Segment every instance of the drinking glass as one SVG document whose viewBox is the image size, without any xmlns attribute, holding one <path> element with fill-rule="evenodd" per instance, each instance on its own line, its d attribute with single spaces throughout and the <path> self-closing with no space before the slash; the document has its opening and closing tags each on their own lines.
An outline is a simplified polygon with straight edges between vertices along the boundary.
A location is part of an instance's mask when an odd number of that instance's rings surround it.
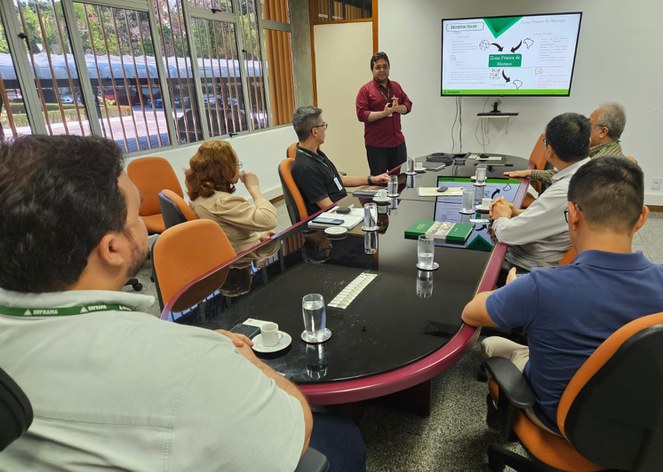
<svg viewBox="0 0 663 472">
<path fill-rule="evenodd" d="M 301 334 L 302 340 L 308 343 L 321 343 L 327 340 L 331 337 L 331 331 L 326 328 L 326 315 L 324 297 L 320 294 L 306 294 L 302 299 L 302 312 L 305 329 Z"/>
<path fill-rule="evenodd" d="M 474 202 L 474 194 L 475 196 L 474 188 L 463 188 L 462 203 L 461 213 L 465 213 L 467 214 L 473 212 Z"/>
<path fill-rule="evenodd" d="M 408 158 L 406 162 L 406 172 L 411 174 L 415 172 L 415 166 L 414 159 L 410 158 Z"/>
<path fill-rule="evenodd" d="M 375 231 L 366 231 L 364 234 L 364 250 L 365 254 L 370 255 L 377 253 L 378 249 L 378 233 L 377 226 Z"/>
<path fill-rule="evenodd" d="M 417 247 L 417 254 L 418 262 L 417 267 L 423 270 L 433 270 L 435 265 L 434 260 L 435 246 L 433 237 L 424 234 L 419 236 Z"/>
<path fill-rule="evenodd" d="M 378 229 L 377 224 L 377 206 L 374 202 L 369 202 L 364 205 L 364 225 L 362 229 L 366 231 L 374 231 Z"/>
<path fill-rule="evenodd" d="M 387 193 L 388 197 L 393 197 L 398 196 L 398 176 L 396 175 L 391 175 L 389 178 Z"/>
<path fill-rule="evenodd" d="M 484 164 L 478 164 L 476 168 L 475 181 L 476 185 L 484 185 L 486 180 L 487 166 Z"/>
</svg>

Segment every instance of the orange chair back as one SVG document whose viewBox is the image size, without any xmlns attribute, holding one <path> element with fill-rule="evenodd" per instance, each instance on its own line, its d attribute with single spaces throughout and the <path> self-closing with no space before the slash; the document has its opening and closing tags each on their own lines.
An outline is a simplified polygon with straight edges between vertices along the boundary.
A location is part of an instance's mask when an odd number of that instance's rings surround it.
<svg viewBox="0 0 663 472">
<path fill-rule="evenodd" d="M 589 357 L 572 378 L 561 397 L 556 420 L 562 432 L 582 455 L 613 470 L 663 470 L 663 452 L 660 447 L 663 428 L 663 406 L 661 402 L 661 391 L 663 371 L 663 312 L 638 318 L 626 324 L 607 338 Z"/>
<path fill-rule="evenodd" d="M 136 185 L 142 198 L 142 202 L 139 211 L 140 216 L 144 218 L 148 231 L 155 233 L 161 233 L 165 228 L 160 209 L 158 195 L 161 190 L 166 189 L 171 190 L 181 197 L 183 197 L 182 189 L 178 179 L 172 167 L 168 161 L 161 157 L 141 157 L 131 161 L 127 167 L 127 173 L 132 182 Z"/>
<path fill-rule="evenodd" d="M 292 170 L 295 160 L 286 158 L 282 160 L 278 168 L 279 175 L 281 182 L 286 205 L 292 225 L 309 217 L 304 199 L 292 175 Z"/>
<path fill-rule="evenodd" d="M 576 249 L 572 246 L 566 253 L 561 260 L 560 259 L 559 265 L 567 265 L 571 263 L 574 259 L 578 253 Z"/>
<path fill-rule="evenodd" d="M 299 143 L 292 143 L 287 149 L 286 153 L 286 157 L 290 159 L 295 159 L 297 151 L 297 144 Z"/>
<path fill-rule="evenodd" d="M 157 239 L 152 249 L 152 254 L 156 287 L 161 308 L 180 290 L 198 278 L 229 261 L 234 258 L 236 254 L 229 240 L 218 224 L 210 220 L 202 219 L 197 219 L 168 228 Z"/>
<path fill-rule="evenodd" d="M 530 156 L 529 161 L 532 165 L 530 168 L 541 170 L 545 169 L 547 162 L 544 140 L 545 138 L 545 133 L 541 133 L 532 151 Z M 537 192 L 541 192 L 541 182 L 532 180 L 530 183 Z"/>
<path fill-rule="evenodd" d="M 184 222 L 197 219 L 198 217 L 183 198 L 172 191 L 164 188 L 159 194 L 159 203 L 166 229 Z"/>
</svg>

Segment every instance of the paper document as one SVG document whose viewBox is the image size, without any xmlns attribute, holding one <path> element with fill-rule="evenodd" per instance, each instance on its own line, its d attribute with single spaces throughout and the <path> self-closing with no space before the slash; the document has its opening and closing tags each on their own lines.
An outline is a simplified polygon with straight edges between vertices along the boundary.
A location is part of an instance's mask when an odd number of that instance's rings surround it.
<svg viewBox="0 0 663 472">
<path fill-rule="evenodd" d="M 449 187 L 446 191 L 442 192 L 438 192 L 438 187 L 418 187 L 418 195 L 421 197 L 426 197 L 449 196 L 462 196 L 463 191 L 463 187 Z"/>
</svg>

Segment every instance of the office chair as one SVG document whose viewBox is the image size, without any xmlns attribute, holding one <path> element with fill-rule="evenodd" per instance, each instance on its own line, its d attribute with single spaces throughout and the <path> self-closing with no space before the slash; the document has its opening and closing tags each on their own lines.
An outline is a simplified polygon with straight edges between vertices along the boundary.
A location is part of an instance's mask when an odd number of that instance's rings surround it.
<svg viewBox="0 0 663 472">
<path fill-rule="evenodd" d="M 530 169 L 541 170 L 545 169 L 547 165 L 547 160 L 545 152 L 545 146 L 544 141 L 545 137 L 545 133 L 541 133 L 534 146 L 529 157 Z M 530 185 L 539 193 L 543 192 L 542 182 L 537 180 L 531 180 Z M 534 197 L 528 193 L 522 203 L 520 208 L 526 208 L 534 201 Z"/>
<path fill-rule="evenodd" d="M 33 411 L 29 400 L 25 394 L 11 377 L 4 370 L 0 369 L 0 452 L 27 431 L 33 420 Z"/>
<path fill-rule="evenodd" d="M 194 220 L 198 218 L 194 211 L 189 206 L 184 199 L 171 190 L 163 189 L 158 195 L 160 207 L 165 227 L 168 228 L 184 222 Z"/>
<path fill-rule="evenodd" d="M 279 176 L 284 194 L 285 203 L 292 225 L 309 217 L 303 197 L 292 176 L 292 167 L 294 163 L 294 159 L 285 158 L 279 165 L 278 170 Z"/>
<path fill-rule="evenodd" d="M 568 249 L 568 250 L 560 261 L 558 265 L 566 265 L 571 264 L 574 259 L 577 255 L 578 254 L 576 249 L 572 245 L 572 247 Z"/>
<path fill-rule="evenodd" d="M 297 151 L 297 142 L 295 142 L 288 146 L 287 150 L 286 151 L 286 158 L 293 159 L 295 159 Z"/>
<path fill-rule="evenodd" d="M 138 189 L 142 198 L 139 214 L 143 219 L 147 228 L 150 233 L 160 233 L 166 230 L 159 204 L 158 194 L 163 189 L 168 189 L 183 198 L 182 188 L 172 167 L 166 159 L 159 157 L 143 157 L 132 160 L 127 167 L 127 174 Z"/>
<path fill-rule="evenodd" d="M 495 357 L 486 360 L 486 367 L 493 377 L 489 383 L 490 395 L 497 402 L 498 418 L 504 440 L 512 431 L 536 460 L 526 459 L 507 450 L 494 446 L 489 447 L 488 454 L 490 471 L 502 471 L 505 465 L 520 471 L 547 471 L 555 469 L 573 472 L 613 469 L 638 472 L 663 471 L 663 351 L 663 312 L 635 319 L 618 330 L 602 343 L 575 374 L 562 395 L 556 419 L 563 436 L 547 432 L 535 425 L 522 410 L 534 406 L 534 394 L 519 370 L 508 359 Z"/>
<path fill-rule="evenodd" d="M 193 281 L 234 258 L 236 254 L 226 235 L 218 224 L 210 220 L 202 219 L 197 219 L 176 225 L 165 230 L 159 237 L 152 248 L 152 255 L 156 288 L 161 309 L 179 291 Z M 224 275 L 218 285 L 222 285 L 225 279 Z"/>
</svg>

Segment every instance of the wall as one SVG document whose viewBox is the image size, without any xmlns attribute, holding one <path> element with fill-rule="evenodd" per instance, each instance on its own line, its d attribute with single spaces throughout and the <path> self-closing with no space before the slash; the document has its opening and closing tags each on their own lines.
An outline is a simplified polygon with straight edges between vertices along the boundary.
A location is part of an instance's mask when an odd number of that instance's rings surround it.
<svg viewBox="0 0 663 472">
<path fill-rule="evenodd" d="M 371 77 L 369 63 L 372 52 L 372 22 L 353 22 L 349 23 L 315 25 L 314 34 L 318 106 L 323 110 L 323 118 L 329 125 L 322 150 L 331 158 L 338 169 L 350 175 L 368 175 L 369 171 L 364 144 L 363 132 L 364 126 L 356 117 L 355 99 L 358 91 Z"/>
<path fill-rule="evenodd" d="M 234 148 L 243 164 L 243 170 L 254 172 L 260 181 L 260 188 L 267 198 L 273 198 L 281 195 L 282 191 L 277 169 L 279 163 L 285 156 L 288 145 L 297 140 L 291 125 L 285 125 L 280 127 L 241 136 L 234 137 L 228 140 Z M 183 189 L 185 189 L 184 178 L 184 172 L 188 167 L 188 163 L 200 144 L 177 146 L 171 149 L 158 149 L 141 155 L 156 155 L 168 159 L 179 179 Z M 238 195 L 249 196 L 243 185 L 239 184 L 237 188 Z"/>
<path fill-rule="evenodd" d="M 663 192 L 650 190 L 651 178 L 663 176 L 663 159 L 656 153 L 663 126 L 661 114 L 663 99 L 659 91 L 663 78 L 663 56 L 657 46 L 660 42 L 659 22 L 663 14 L 663 4 L 655 0 L 641 0 L 636 3 L 617 0 L 558 0 L 554 2 L 539 0 L 465 0 L 461 1 L 419 0 L 412 2 L 397 0 L 379 0 L 379 49 L 388 53 L 391 63 L 391 77 L 401 83 L 414 104 L 413 112 L 402 119 L 410 156 L 424 155 L 430 152 L 452 150 L 451 129 L 456 109 L 455 98 L 440 98 L 440 37 L 441 19 L 550 12 L 583 11 L 583 16 L 571 96 L 543 98 L 525 97 L 503 97 L 500 110 L 519 112 L 519 116 L 507 120 L 493 120 L 488 124 L 490 142 L 486 147 L 487 152 L 500 152 L 528 157 L 534 142 L 551 117 L 563 112 L 574 111 L 588 115 L 602 102 L 614 100 L 623 104 L 627 112 L 627 127 L 621 139 L 625 153 L 634 155 L 645 172 L 646 204 L 663 205 Z M 482 147 L 474 136 L 478 120 L 476 115 L 484 106 L 486 99 L 482 97 L 462 98 L 463 151 L 481 151 Z"/>
</svg>

